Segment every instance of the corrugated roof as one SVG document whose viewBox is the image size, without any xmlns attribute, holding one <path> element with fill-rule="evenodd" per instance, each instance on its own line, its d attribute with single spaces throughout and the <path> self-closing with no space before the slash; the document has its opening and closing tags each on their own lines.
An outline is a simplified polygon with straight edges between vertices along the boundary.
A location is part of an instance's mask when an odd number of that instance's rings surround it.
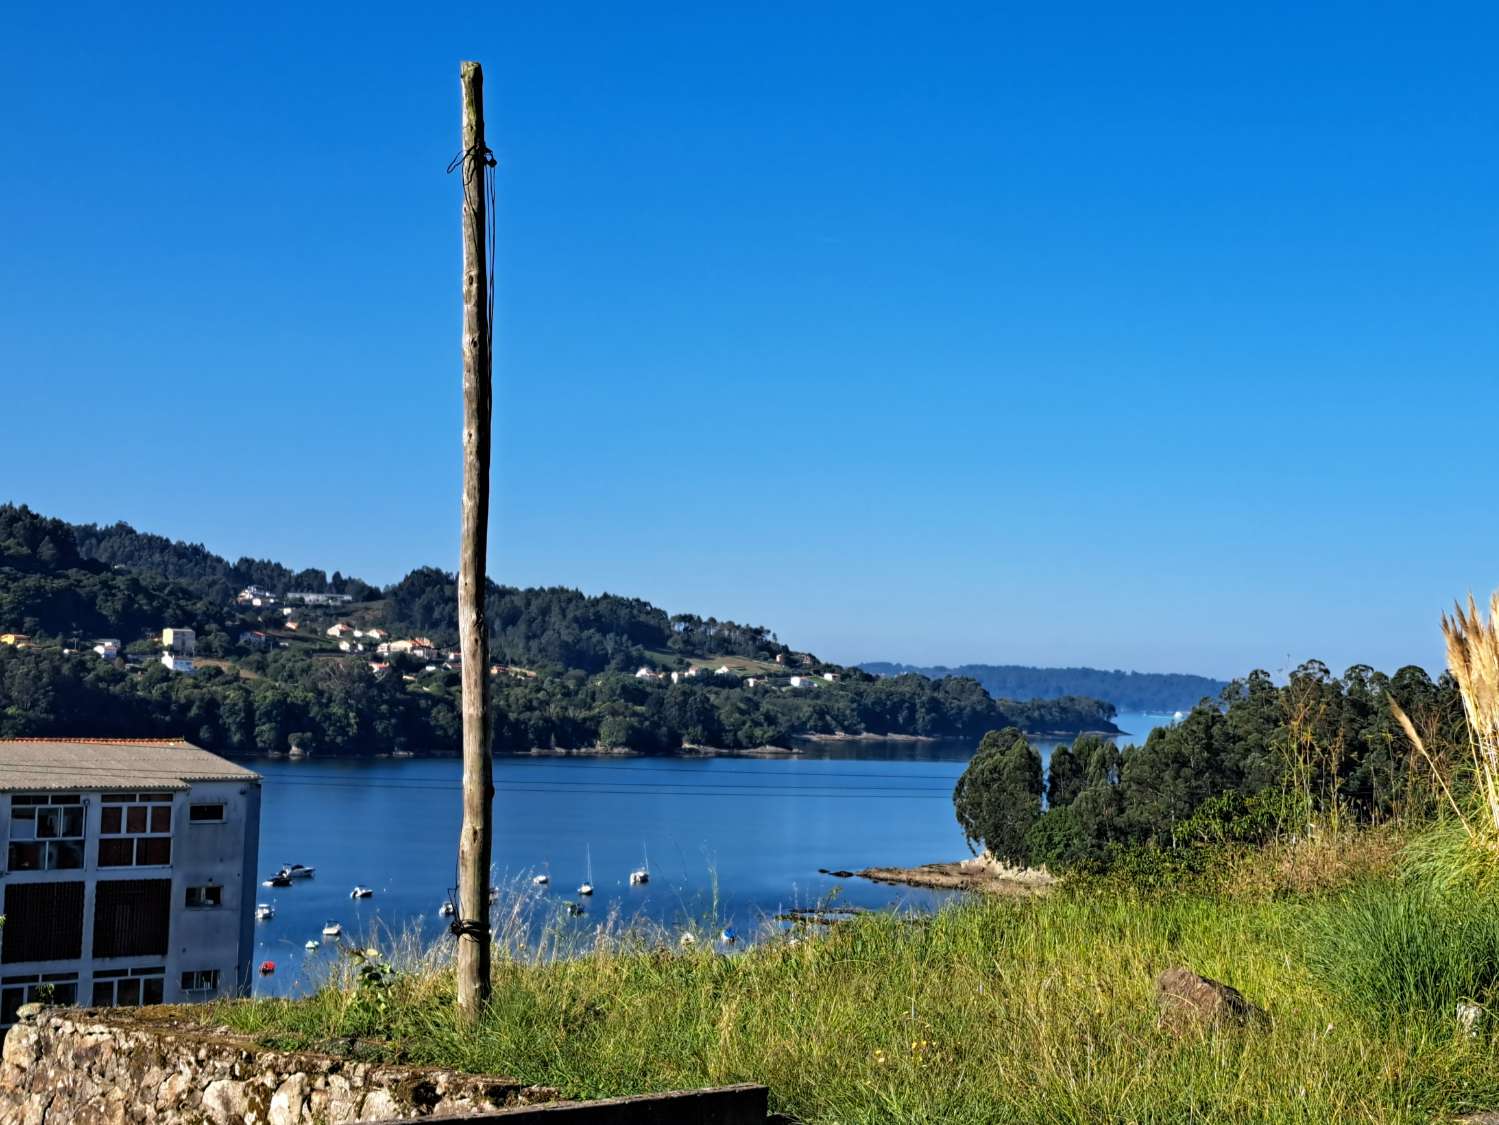
<svg viewBox="0 0 1499 1125">
<path fill-rule="evenodd" d="M 63 790 L 182 790 L 195 781 L 258 781 L 260 775 L 182 740 L 79 739 L 65 738 L 0 739 L 0 792 Z"/>
</svg>

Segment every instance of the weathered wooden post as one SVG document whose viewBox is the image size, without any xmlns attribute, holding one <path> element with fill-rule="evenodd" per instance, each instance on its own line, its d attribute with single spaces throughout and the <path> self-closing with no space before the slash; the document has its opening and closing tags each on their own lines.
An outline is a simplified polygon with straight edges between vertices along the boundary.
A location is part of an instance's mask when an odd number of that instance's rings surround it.
<svg viewBox="0 0 1499 1125">
<path fill-rule="evenodd" d="M 492 158 L 485 142 L 481 66 L 476 62 L 461 62 L 462 151 L 458 160 L 462 178 L 463 304 L 463 469 L 460 560 L 457 593 L 461 656 L 463 773 L 462 822 L 459 846 L 457 945 L 457 999 L 461 1014 L 475 1019 L 491 990 L 491 942 L 488 886 L 492 847 L 492 798 L 491 726 L 488 693 L 488 640 L 485 610 L 492 397 L 491 313 L 485 239 L 487 230 L 486 172 Z"/>
</svg>

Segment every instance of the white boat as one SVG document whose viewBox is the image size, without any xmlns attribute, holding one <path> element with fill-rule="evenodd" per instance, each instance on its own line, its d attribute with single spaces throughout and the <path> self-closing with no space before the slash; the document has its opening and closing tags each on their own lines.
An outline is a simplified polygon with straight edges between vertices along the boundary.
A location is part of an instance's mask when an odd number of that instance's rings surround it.
<svg viewBox="0 0 1499 1125">
<path fill-rule="evenodd" d="M 313 877 L 315 868 L 300 864 L 284 864 L 278 873 L 287 878 L 296 879 L 300 878 L 304 879 Z"/>
<path fill-rule="evenodd" d="M 585 911 L 584 906 L 580 903 L 570 901 L 566 904 L 567 912 L 570 916 L 581 916 Z"/>
<path fill-rule="evenodd" d="M 304 948 L 309 951 L 317 951 L 320 947 L 320 943 L 316 940 L 308 940 L 305 944 Z"/>
<path fill-rule="evenodd" d="M 444 901 L 440 906 L 438 911 L 441 916 L 448 917 L 453 916 L 456 912 L 455 905 L 450 901 Z"/>
<path fill-rule="evenodd" d="M 354 899 L 359 899 L 372 897 L 374 893 L 373 889 L 362 885 L 356 885 L 350 893 L 350 897 Z"/>
<path fill-rule="evenodd" d="M 631 872 L 629 876 L 629 881 L 630 885 L 635 886 L 648 884 L 650 880 L 650 875 L 648 861 L 648 854 L 643 854 L 643 863 L 641 867 Z"/>
<path fill-rule="evenodd" d="M 533 876 L 532 881 L 533 885 L 540 886 L 545 886 L 549 884 L 550 880 L 549 875 L 543 873 Z"/>
<path fill-rule="evenodd" d="M 329 920 L 324 925 L 321 932 L 326 937 L 339 937 L 342 933 L 342 928 L 340 922 L 333 920 Z"/>
<path fill-rule="evenodd" d="M 500 889 L 496 886 L 492 885 L 489 889 L 489 893 L 488 900 L 491 905 L 495 904 L 498 900 L 500 895 Z"/>
<path fill-rule="evenodd" d="M 275 909 L 273 905 L 265 903 L 258 903 L 255 909 L 255 918 L 258 920 L 272 920 L 275 916 Z"/>
<path fill-rule="evenodd" d="M 586 871 L 586 876 L 585 880 L 578 888 L 578 894 L 585 896 L 591 896 L 594 892 L 594 888 L 592 883 L 591 862 L 591 847 L 587 850 Z"/>
</svg>

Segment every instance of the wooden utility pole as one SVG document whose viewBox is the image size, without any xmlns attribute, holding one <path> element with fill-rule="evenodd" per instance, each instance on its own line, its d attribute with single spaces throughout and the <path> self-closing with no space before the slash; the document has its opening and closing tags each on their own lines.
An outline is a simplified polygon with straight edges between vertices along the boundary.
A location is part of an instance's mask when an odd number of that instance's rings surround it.
<svg viewBox="0 0 1499 1125">
<path fill-rule="evenodd" d="M 459 845 L 457 948 L 457 1000 L 462 1015 L 476 1018 L 491 989 L 491 943 L 488 888 L 492 846 L 492 811 L 493 789 L 490 710 L 488 695 L 488 639 L 485 610 L 492 401 L 491 315 L 485 238 L 487 231 L 486 171 L 491 156 L 485 142 L 481 66 L 476 62 L 461 62 L 462 150 L 459 160 L 462 178 L 463 304 L 463 467 L 460 562 L 457 592 L 461 658 L 463 772 L 462 823 Z"/>
</svg>

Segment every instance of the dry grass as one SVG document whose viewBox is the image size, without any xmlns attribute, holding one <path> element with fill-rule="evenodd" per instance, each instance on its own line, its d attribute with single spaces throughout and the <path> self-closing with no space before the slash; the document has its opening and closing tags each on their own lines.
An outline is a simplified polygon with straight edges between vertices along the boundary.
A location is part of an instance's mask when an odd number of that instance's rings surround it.
<svg viewBox="0 0 1499 1125">
<path fill-rule="evenodd" d="M 1407 840 L 1397 826 L 1389 825 L 1358 831 L 1324 831 L 1291 841 L 1276 841 L 1232 856 L 1222 886 L 1225 894 L 1235 897 L 1313 896 L 1326 895 L 1357 883 L 1393 877 Z"/>
<path fill-rule="evenodd" d="M 1392 699 L 1390 706 L 1408 739 L 1425 760 L 1461 830 L 1460 837 L 1437 832 L 1416 843 L 1413 870 L 1433 885 L 1450 886 L 1467 881 L 1479 887 L 1493 886 L 1499 876 L 1499 736 L 1499 591 L 1491 596 L 1487 621 L 1470 594 L 1466 607 L 1456 604 L 1452 618 L 1444 614 L 1441 621 L 1449 669 L 1459 688 L 1466 722 L 1469 758 L 1463 770 L 1446 771 L 1413 721 Z M 1447 772 L 1455 772 L 1450 783 Z"/>
</svg>

